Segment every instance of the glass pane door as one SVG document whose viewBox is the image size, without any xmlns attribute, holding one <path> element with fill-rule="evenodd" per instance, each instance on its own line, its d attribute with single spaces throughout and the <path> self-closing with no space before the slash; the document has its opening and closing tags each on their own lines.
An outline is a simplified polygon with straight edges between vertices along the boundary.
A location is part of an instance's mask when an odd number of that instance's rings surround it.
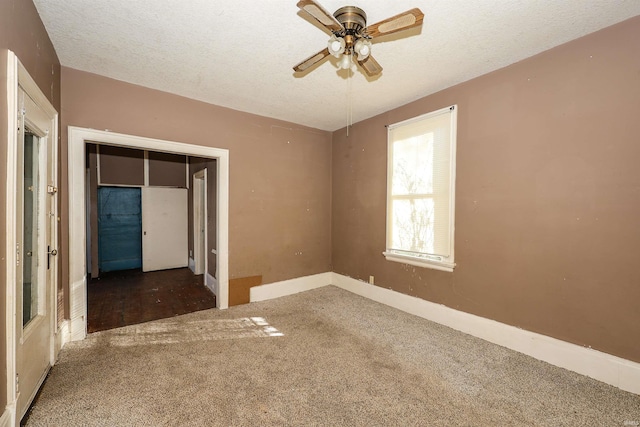
<svg viewBox="0 0 640 427">
<path fill-rule="evenodd" d="M 24 136 L 24 152 L 23 159 L 24 163 L 23 210 L 23 252 L 24 256 L 23 267 L 23 327 L 38 315 L 39 299 L 39 281 L 38 266 L 41 252 L 39 235 L 42 231 L 39 226 L 40 210 L 39 196 L 40 190 L 39 143 L 40 139 L 26 128 Z"/>
</svg>

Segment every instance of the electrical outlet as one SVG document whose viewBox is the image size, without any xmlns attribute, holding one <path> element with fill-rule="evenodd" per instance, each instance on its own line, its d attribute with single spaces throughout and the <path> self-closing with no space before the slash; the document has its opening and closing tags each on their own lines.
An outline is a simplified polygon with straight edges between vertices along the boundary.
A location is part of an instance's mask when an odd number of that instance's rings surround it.
<svg viewBox="0 0 640 427">
<path fill-rule="evenodd" d="M 369 277 L 369 282 L 370 284 L 374 284 L 374 277 L 375 276 L 371 275 Z"/>
</svg>

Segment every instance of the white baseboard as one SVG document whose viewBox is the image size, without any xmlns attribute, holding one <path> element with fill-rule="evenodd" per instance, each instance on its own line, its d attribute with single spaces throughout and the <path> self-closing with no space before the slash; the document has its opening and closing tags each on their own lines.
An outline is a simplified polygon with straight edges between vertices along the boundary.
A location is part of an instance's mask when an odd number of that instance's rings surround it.
<svg viewBox="0 0 640 427">
<path fill-rule="evenodd" d="M 195 271 L 195 261 L 193 258 L 189 257 L 188 258 L 188 267 L 192 272 L 192 273 L 196 274 Z"/>
<path fill-rule="evenodd" d="M 640 364 L 605 353 L 518 328 L 495 321 L 460 311 L 438 304 L 380 287 L 332 272 L 331 284 L 378 302 L 455 329 L 555 365 L 595 379 L 635 394 L 640 394 Z"/>
<path fill-rule="evenodd" d="M 301 277 L 293 279 L 257 286 L 250 288 L 250 302 L 254 302 L 267 300 L 289 295 L 325 286 L 331 284 L 332 276 L 332 272 L 327 272 L 314 275 Z"/>
<path fill-rule="evenodd" d="M 69 322 L 68 326 L 70 330 L 69 333 L 69 337 L 70 341 L 77 341 L 84 340 L 87 334 L 86 329 L 85 316 L 81 316 L 79 317 L 72 317 Z"/>
<path fill-rule="evenodd" d="M 58 330 L 55 336 L 55 353 L 56 359 L 59 352 L 67 343 L 71 341 L 70 326 L 70 320 L 63 320 L 63 322 L 59 325 Z"/>
<path fill-rule="evenodd" d="M 205 275 L 205 286 L 217 297 L 219 297 L 219 285 L 217 279 L 209 273 L 207 272 Z"/>
<path fill-rule="evenodd" d="M 7 405 L 1 417 L 0 418 L 0 427 L 12 427 L 15 425 L 14 418 L 15 409 L 15 405 Z"/>
<path fill-rule="evenodd" d="M 82 340 L 86 337 L 87 331 L 86 326 L 87 304 L 87 285 L 86 276 L 82 275 L 78 280 L 74 281 L 69 284 L 70 289 L 69 292 L 70 304 L 69 319 L 70 341 L 76 341 Z M 71 259 L 73 262 L 73 254 L 71 254 Z"/>
</svg>

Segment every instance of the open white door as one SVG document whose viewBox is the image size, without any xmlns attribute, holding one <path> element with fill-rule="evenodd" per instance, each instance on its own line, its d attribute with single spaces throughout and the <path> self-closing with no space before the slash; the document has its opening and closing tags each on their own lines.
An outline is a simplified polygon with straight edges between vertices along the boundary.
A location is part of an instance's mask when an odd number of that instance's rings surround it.
<svg viewBox="0 0 640 427">
<path fill-rule="evenodd" d="M 8 336 L 8 407 L 15 405 L 15 424 L 19 423 L 35 396 L 55 359 L 54 336 L 56 328 L 55 295 L 57 287 L 57 114 L 21 65 L 10 56 L 9 64 L 14 65 L 19 77 L 19 85 L 15 91 L 17 105 L 12 102 L 18 117 L 14 143 L 10 151 L 7 171 L 11 176 L 6 185 L 13 187 L 13 205 L 9 217 L 14 215 L 15 227 L 7 236 L 9 244 L 14 244 L 10 262 L 16 267 L 7 283 L 9 299 Z"/>
<path fill-rule="evenodd" d="M 206 168 L 193 174 L 193 221 L 194 259 L 195 268 L 194 269 L 194 274 L 198 275 L 207 273 L 207 183 Z"/>
<path fill-rule="evenodd" d="M 175 268 L 186 267 L 188 263 L 188 200 L 187 189 L 177 188 L 143 187 L 141 195 L 142 199 L 142 248 L 143 268 L 144 272 Z"/>
</svg>

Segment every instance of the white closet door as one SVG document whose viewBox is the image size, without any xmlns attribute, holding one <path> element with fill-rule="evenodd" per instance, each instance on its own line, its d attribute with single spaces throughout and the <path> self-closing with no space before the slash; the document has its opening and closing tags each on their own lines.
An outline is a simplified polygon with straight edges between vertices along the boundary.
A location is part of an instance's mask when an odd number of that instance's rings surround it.
<svg viewBox="0 0 640 427">
<path fill-rule="evenodd" d="M 187 189 L 172 188 L 142 187 L 142 227 L 143 231 L 142 244 L 143 272 L 184 267 L 188 266 L 188 238 Z"/>
</svg>

